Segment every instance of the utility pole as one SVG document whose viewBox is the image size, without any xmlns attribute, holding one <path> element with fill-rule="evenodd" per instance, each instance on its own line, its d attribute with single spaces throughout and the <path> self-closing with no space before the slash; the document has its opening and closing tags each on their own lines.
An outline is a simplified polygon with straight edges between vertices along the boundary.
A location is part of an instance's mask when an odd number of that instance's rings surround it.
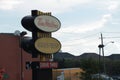
<svg viewBox="0 0 120 80">
<path fill-rule="evenodd" d="M 99 47 L 99 61 L 100 61 L 100 55 L 102 51 L 103 61 L 103 70 L 105 75 L 106 73 L 106 69 L 105 64 L 104 51 L 104 47 L 103 40 L 103 36 L 101 32 L 101 39 L 100 37 L 101 41 L 101 44 L 97 47 Z M 99 63 L 100 63 L 100 62 L 99 62 Z"/>
</svg>

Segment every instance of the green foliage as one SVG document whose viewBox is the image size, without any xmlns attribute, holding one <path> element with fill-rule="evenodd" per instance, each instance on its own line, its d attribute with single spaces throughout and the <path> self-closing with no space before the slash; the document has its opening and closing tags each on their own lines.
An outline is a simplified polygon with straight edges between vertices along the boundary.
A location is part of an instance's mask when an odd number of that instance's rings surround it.
<svg viewBox="0 0 120 80">
<path fill-rule="evenodd" d="M 83 72 L 82 74 L 81 72 L 81 77 L 79 77 L 83 80 L 92 80 L 91 74 L 88 72 Z"/>
<path fill-rule="evenodd" d="M 103 73 L 103 61 L 102 60 L 100 61 L 96 59 L 91 58 L 83 59 L 76 59 L 78 60 L 74 59 L 72 59 L 68 58 L 70 59 L 64 58 L 60 58 L 62 59 L 56 59 L 53 61 L 57 61 L 59 64 L 59 68 L 70 68 L 79 67 L 83 69 L 85 72 L 86 70 L 86 74 L 83 74 L 87 76 L 89 75 L 99 73 L 97 72 Z M 105 62 L 106 72 L 108 75 L 116 75 L 120 74 L 120 60 L 112 60 L 108 59 L 106 60 L 105 58 Z"/>
<path fill-rule="evenodd" d="M 66 59 L 62 58 L 64 59 L 56 59 L 53 61 L 57 61 L 59 64 L 59 68 L 72 68 L 76 67 L 76 61 L 71 59 Z"/>
<path fill-rule="evenodd" d="M 90 59 L 82 59 L 81 62 L 80 67 L 88 73 L 89 73 L 93 74 L 98 73 L 99 69 L 99 62 L 93 59 L 89 58 Z"/>
<path fill-rule="evenodd" d="M 81 74 L 82 75 L 81 79 L 84 80 L 92 80 L 92 79 L 91 75 L 97 73 L 98 73 L 99 69 L 99 62 L 91 58 L 87 59 L 81 59 L 80 69 L 81 68 L 86 72 Z"/>
<path fill-rule="evenodd" d="M 110 60 L 108 61 L 106 61 L 106 70 L 107 74 L 112 75 L 116 75 L 120 74 L 120 61 L 118 60 L 113 60 L 115 61 Z"/>
</svg>

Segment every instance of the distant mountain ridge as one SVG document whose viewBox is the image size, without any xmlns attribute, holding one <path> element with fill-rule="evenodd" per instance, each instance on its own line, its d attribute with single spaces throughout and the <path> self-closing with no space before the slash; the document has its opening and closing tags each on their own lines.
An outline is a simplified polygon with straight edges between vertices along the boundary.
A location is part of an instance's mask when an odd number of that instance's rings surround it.
<svg viewBox="0 0 120 80">
<path fill-rule="evenodd" d="M 86 59 L 91 58 L 98 59 L 99 57 L 99 55 L 95 53 L 83 53 L 82 55 L 78 56 L 76 56 L 80 59 Z"/>
<path fill-rule="evenodd" d="M 109 58 L 111 60 L 120 60 L 120 54 L 113 54 L 109 56 L 106 57 Z"/>
<path fill-rule="evenodd" d="M 54 53 L 54 57 L 58 59 L 71 59 L 75 58 L 75 56 L 67 52 L 59 52 L 55 54 Z"/>
<path fill-rule="evenodd" d="M 99 55 L 96 53 L 84 53 L 79 56 L 75 56 L 67 52 L 59 52 L 55 54 L 54 53 L 54 58 L 59 59 L 76 59 L 74 60 L 79 59 L 89 59 L 90 58 L 95 59 L 99 59 Z M 109 56 L 105 56 L 105 59 L 114 60 L 120 60 L 120 54 L 113 54 Z M 101 55 L 101 57 L 102 57 L 102 56 Z"/>
</svg>

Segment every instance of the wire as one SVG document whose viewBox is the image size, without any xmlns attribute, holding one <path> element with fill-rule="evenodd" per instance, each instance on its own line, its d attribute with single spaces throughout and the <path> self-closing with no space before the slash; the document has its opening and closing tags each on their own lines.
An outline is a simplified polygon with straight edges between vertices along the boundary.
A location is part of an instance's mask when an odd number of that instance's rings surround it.
<svg viewBox="0 0 120 80">
<path fill-rule="evenodd" d="M 111 38 L 120 38 L 120 37 L 103 37 L 104 39 Z"/>
<path fill-rule="evenodd" d="M 107 34 L 117 34 L 118 36 L 103 37 L 104 39 L 110 39 L 110 38 L 120 38 L 120 36 L 119 36 L 120 32 L 101 32 L 106 34 L 107 33 Z M 118 34 L 119 33 L 119 34 Z"/>
<path fill-rule="evenodd" d="M 90 34 L 86 36 L 82 37 L 85 38 L 86 38 L 97 35 L 99 33 L 93 33 L 95 34 Z"/>
<path fill-rule="evenodd" d="M 104 33 L 116 33 L 114 34 L 120 33 L 120 32 L 101 32 Z"/>
</svg>

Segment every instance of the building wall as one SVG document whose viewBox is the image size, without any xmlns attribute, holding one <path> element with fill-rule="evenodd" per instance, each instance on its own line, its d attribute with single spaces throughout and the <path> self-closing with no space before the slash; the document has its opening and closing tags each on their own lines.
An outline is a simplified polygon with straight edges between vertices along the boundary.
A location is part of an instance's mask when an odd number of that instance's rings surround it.
<svg viewBox="0 0 120 80">
<path fill-rule="evenodd" d="M 80 79 L 81 73 L 82 71 L 83 73 L 83 70 L 79 68 L 68 68 L 64 69 L 53 69 L 53 80 L 57 80 L 57 77 L 61 75 L 61 73 L 64 73 L 64 80 L 82 80 Z"/>
<path fill-rule="evenodd" d="M 5 70 L 6 75 L 7 73 L 7 80 L 21 80 L 21 53 L 23 54 L 22 57 L 23 62 L 22 63 L 22 69 L 23 67 L 22 73 L 24 74 L 22 80 L 32 80 L 32 70 L 26 70 L 25 65 L 26 61 L 37 61 L 40 59 L 38 58 L 34 58 L 36 59 L 31 58 L 31 55 L 27 53 L 23 50 L 20 48 L 20 43 L 19 38 L 20 40 L 19 36 L 14 36 L 13 34 L 9 34 L 1 33 L 0 36 L 0 67 L 3 67 Z"/>
</svg>

